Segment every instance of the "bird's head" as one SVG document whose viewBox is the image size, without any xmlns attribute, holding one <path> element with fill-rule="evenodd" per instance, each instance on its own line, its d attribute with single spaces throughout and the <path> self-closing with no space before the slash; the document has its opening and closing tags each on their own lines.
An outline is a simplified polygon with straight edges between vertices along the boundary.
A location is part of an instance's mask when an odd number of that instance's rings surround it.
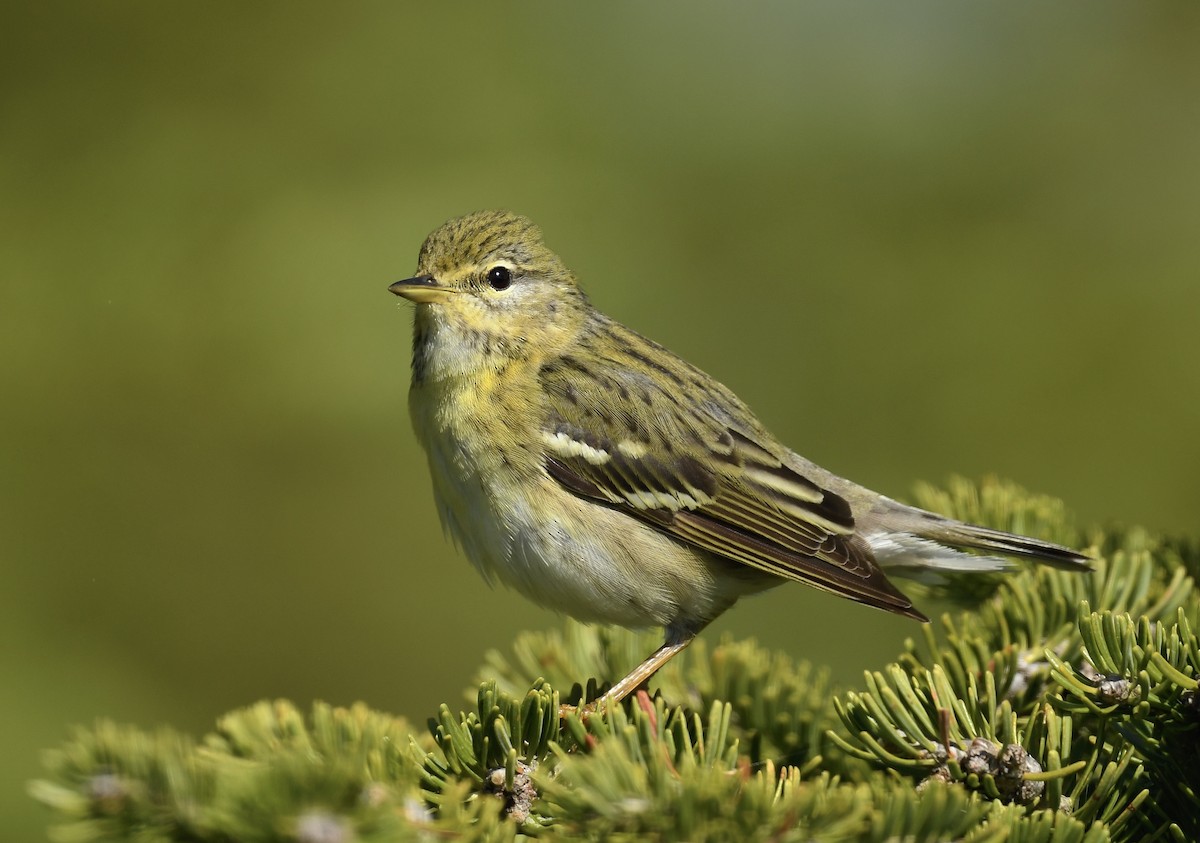
<svg viewBox="0 0 1200 843">
<path fill-rule="evenodd" d="M 448 221 L 427 237 L 419 253 L 416 276 L 391 284 L 388 290 L 418 304 L 414 340 L 414 371 L 415 375 L 461 374 L 476 368 L 499 366 L 512 359 L 529 356 L 532 350 L 565 338 L 582 322 L 588 301 L 561 259 L 545 246 L 540 230 L 529 219 L 506 210 L 480 211 Z"/>
</svg>

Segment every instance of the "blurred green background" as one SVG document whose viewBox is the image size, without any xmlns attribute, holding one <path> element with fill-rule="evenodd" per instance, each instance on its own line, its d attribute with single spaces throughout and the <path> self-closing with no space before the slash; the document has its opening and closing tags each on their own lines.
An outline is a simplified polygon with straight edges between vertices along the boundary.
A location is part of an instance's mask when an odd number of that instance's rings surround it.
<svg viewBox="0 0 1200 843">
<path fill-rule="evenodd" d="M 222 711 L 270 696 L 373 704 L 422 722 L 443 699 L 456 704 L 487 648 L 507 646 L 516 631 L 558 623 L 513 593 L 490 591 L 442 536 L 406 410 L 411 312 L 385 286 L 411 272 L 423 236 L 451 215 L 502 205 L 534 217 L 601 307 L 699 364 L 740 393 L 781 437 L 818 462 L 891 495 L 906 496 L 916 480 L 995 473 L 1064 498 L 1083 521 L 1116 519 L 1194 535 L 1200 488 L 1200 18 L 1195 5 L 1103 3 L 839 4 L 442 4 L 417 11 L 401 4 L 129 4 L 4 4 L 0 58 L 0 698 L 6 726 L 0 765 L 0 814 L 13 838 L 39 839 L 45 816 L 22 792 L 43 749 L 97 716 L 204 731 Z M 733 631 L 833 665 L 844 682 L 895 654 L 915 625 L 793 586 L 732 610 L 707 636 Z"/>
</svg>

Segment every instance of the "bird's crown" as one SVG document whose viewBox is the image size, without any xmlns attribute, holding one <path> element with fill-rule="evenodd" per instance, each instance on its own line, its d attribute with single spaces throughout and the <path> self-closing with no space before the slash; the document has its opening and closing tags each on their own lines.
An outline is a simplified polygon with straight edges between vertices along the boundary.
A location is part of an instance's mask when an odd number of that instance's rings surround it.
<svg viewBox="0 0 1200 843">
<path fill-rule="evenodd" d="M 573 283 L 573 278 L 559 257 L 546 246 L 540 229 L 526 217 L 506 210 L 483 210 L 449 220 L 427 237 L 419 252 L 418 273 L 431 275 L 443 283 L 452 283 L 452 278 L 483 273 L 495 266 L 504 266 L 520 275 L 540 277 L 560 282 Z"/>
</svg>

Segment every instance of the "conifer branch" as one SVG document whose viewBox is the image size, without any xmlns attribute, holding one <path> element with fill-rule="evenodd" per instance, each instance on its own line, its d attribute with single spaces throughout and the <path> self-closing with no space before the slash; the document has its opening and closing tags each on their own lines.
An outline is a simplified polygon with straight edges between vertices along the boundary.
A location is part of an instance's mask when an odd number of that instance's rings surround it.
<svg viewBox="0 0 1200 843">
<path fill-rule="evenodd" d="M 53 810 L 52 836 L 58 841 L 346 841 L 570 839 L 747 840 L 1028 840 L 1048 843 L 1200 839 L 1200 601 L 1193 586 L 1200 555 L 1196 541 L 1162 540 L 1136 528 L 1087 531 L 1098 570 L 1087 576 L 1034 568 L 954 590 L 975 600 L 969 611 L 948 612 L 855 689 L 834 690 L 824 670 L 746 641 L 697 642 L 656 676 L 654 697 L 641 693 L 604 715 L 558 717 L 560 701 L 592 701 L 658 642 L 652 635 L 569 624 L 562 630 L 521 635 L 509 654 L 487 653 L 473 707 L 460 713 L 443 704 L 423 735 L 398 718 L 359 705 L 341 709 L 318 703 L 306 714 L 288 702 L 260 703 L 222 717 L 213 733 L 198 741 L 170 730 L 151 732 L 101 721 L 47 754 L 45 778 L 30 785 L 32 796 Z M 1002 483 L 953 481 L 945 491 L 922 487 L 920 505 L 983 524 L 1071 544 L 1083 539 L 1057 502 Z"/>
</svg>

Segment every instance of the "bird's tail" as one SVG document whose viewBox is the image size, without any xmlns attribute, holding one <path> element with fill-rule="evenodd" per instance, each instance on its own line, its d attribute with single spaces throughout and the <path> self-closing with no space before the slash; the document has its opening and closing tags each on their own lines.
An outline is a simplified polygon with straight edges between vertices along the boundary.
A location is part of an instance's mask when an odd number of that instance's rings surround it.
<svg viewBox="0 0 1200 843">
<path fill-rule="evenodd" d="M 953 546 L 1030 559 L 1065 570 L 1084 571 L 1092 569 L 1090 557 L 1073 549 L 1054 543 L 1003 531 L 946 519 L 939 519 L 941 523 L 923 534 L 927 538 Z"/>
<path fill-rule="evenodd" d="M 1092 569 L 1090 557 L 1066 546 L 1009 532 L 962 522 L 919 509 L 887 501 L 896 507 L 883 519 L 886 528 L 867 537 L 879 563 L 886 567 L 930 568 L 946 570 L 998 570 L 1010 566 L 1005 557 L 1026 558 L 1061 569 L 1083 572 Z M 966 553 L 960 549 L 983 551 L 997 556 L 982 556 Z"/>
</svg>

